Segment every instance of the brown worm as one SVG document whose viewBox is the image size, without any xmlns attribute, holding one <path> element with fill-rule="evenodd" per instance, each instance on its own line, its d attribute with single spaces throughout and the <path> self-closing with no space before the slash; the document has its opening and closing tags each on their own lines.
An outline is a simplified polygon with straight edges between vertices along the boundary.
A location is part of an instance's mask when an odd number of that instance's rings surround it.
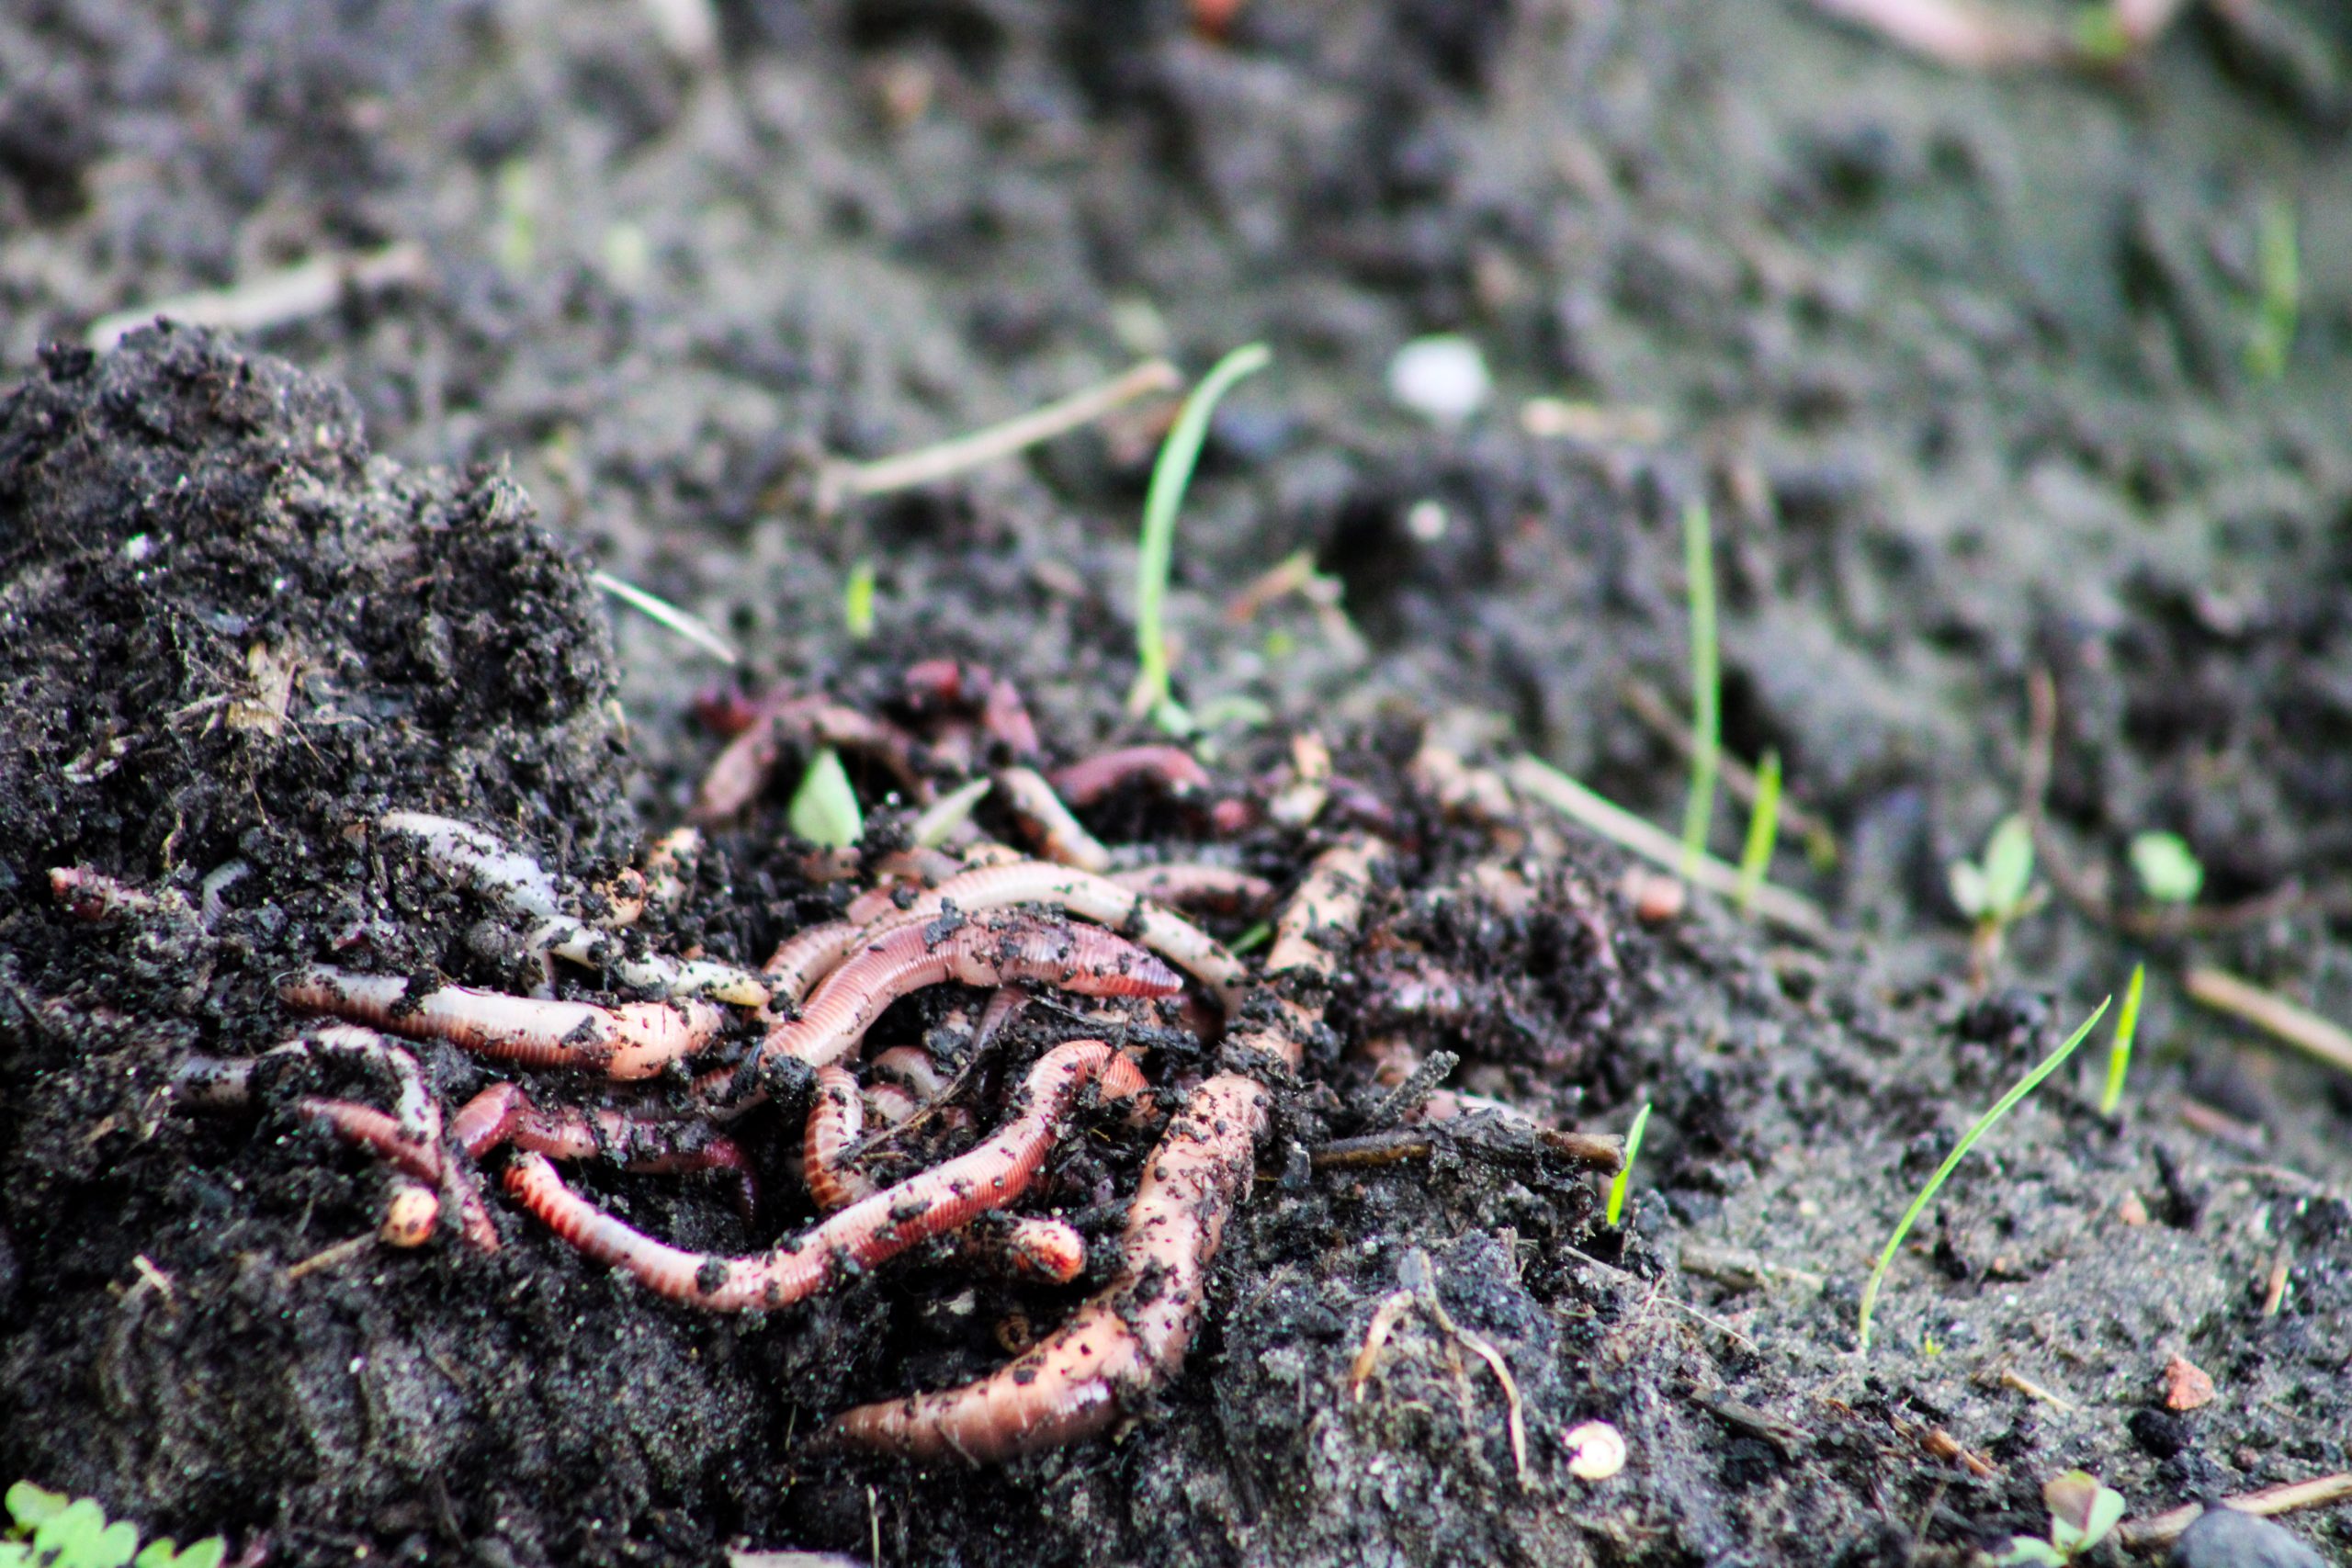
<svg viewBox="0 0 2352 1568">
<path fill-rule="evenodd" d="M 1018 760 L 1035 756 L 1041 744 L 1034 723 L 1014 684 L 983 667 L 947 659 L 931 659 L 908 667 L 902 683 L 910 703 L 921 709 L 959 708 L 978 713 L 983 733 Z"/>
<path fill-rule="evenodd" d="M 1162 744 L 1128 747 L 1097 754 L 1053 772 L 1047 779 L 1058 797 L 1075 808 L 1091 807 L 1132 782 L 1151 782 L 1179 799 L 1210 787 L 1211 778 L 1199 761 L 1181 747 Z"/>
<path fill-rule="evenodd" d="M 690 822 L 706 825 L 732 818 L 762 793 L 789 745 L 831 747 L 873 757 L 918 801 L 927 801 L 932 792 L 914 763 L 914 740 L 898 727 L 818 695 L 760 702 L 758 716 L 720 751 L 704 776 L 689 813 Z"/>
<path fill-rule="evenodd" d="M 899 923 L 877 936 L 818 986 L 798 1019 L 773 1025 L 759 1050 L 763 1064 L 792 1056 L 814 1067 L 838 1060 L 855 1047 L 868 1028 L 892 1002 L 912 991 L 952 979 L 981 987 L 1018 982 L 1052 986 L 1096 997 L 1153 997 L 1175 994 L 1182 988 L 1179 977 L 1157 958 L 1106 931 L 1024 917 L 951 922 L 935 917 L 927 921 Z M 705 1075 L 706 1091 L 715 1091 L 734 1077 L 734 1068 Z"/>
<path fill-rule="evenodd" d="M 560 1160 L 604 1158 L 634 1172 L 684 1174 L 710 1170 L 724 1172 L 733 1180 L 739 1209 L 749 1218 L 758 1211 L 758 1184 L 755 1168 L 739 1144 L 698 1122 L 666 1122 L 611 1108 L 542 1107 L 533 1103 L 519 1084 L 498 1084 L 483 1090 L 460 1109 L 450 1123 L 453 1140 L 473 1160 L 505 1143 Z"/>
<path fill-rule="evenodd" d="M 413 997 L 409 982 L 400 976 L 359 975 L 315 964 L 279 987 L 286 1003 L 307 1011 L 334 1014 L 413 1038 L 445 1040 L 478 1054 L 536 1066 L 575 1066 L 597 1070 L 615 1079 L 643 1078 L 706 1044 L 718 1033 L 725 1016 L 718 1007 L 701 1000 L 624 1004 L 612 1007 L 548 999 L 519 998 L 459 987 L 444 987 Z"/>
<path fill-rule="evenodd" d="M 1252 1178 L 1254 1144 L 1265 1122 L 1267 1091 L 1250 1078 L 1225 1073 L 1202 1083 L 1153 1154 L 1128 1214 L 1118 1276 L 1059 1330 L 992 1376 L 956 1390 L 859 1406 L 837 1417 L 825 1430 L 834 1442 L 932 1461 L 996 1462 L 1098 1434 L 1145 1393 L 1180 1369 L 1199 1321 L 1208 1263 L 1216 1249 L 1226 1217 Z"/>
<path fill-rule="evenodd" d="M 523 1152 L 506 1169 L 506 1190 L 566 1241 L 599 1261 L 625 1269 L 664 1298 L 717 1311 L 772 1310 L 804 1299 L 833 1283 L 847 1267 L 870 1267 L 936 1235 L 959 1229 L 978 1215 L 1016 1201 L 1038 1172 L 1071 1100 L 1088 1082 L 1099 1080 L 1107 1098 L 1141 1091 L 1145 1082 L 1133 1063 L 1101 1041 L 1078 1041 L 1055 1047 L 1033 1066 L 1018 1097 L 1016 1117 L 967 1153 L 843 1208 L 797 1237 L 765 1254 L 727 1258 L 690 1253 L 655 1240 L 596 1209 L 569 1190 L 545 1156 Z"/>
</svg>

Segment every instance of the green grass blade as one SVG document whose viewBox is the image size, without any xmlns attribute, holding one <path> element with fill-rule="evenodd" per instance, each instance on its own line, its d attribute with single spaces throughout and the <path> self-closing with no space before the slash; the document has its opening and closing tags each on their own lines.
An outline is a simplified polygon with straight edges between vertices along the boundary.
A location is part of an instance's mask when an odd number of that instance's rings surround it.
<svg viewBox="0 0 2352 1568">
<path fill-rule="evenodd" d="M 863 641 L 871 637 L 875 629 L 876 581 L 876 567 L 871 558 L 858 559 L 853 567 L 845 583 L 843 605 L 844 624 L 852 639 Z"/>
<path fill-rule="evenodd" d="M 1720 754 L 1720 682 L 1715 591 L 1709 510 L 1703 501 L 1693 501 L 1685 507 L 1682 521 L 1690 623 L 1693 737 L 1690 788 L 1682 831 L 1686 879 L 1705 850 L 1708 829 L 1713 817 Z"/>
<path fill-rule="evenodd" d="M 1862 1292 L 1858 1325 L 1858 1351 L 1866 1352 L 1869 1347 L 1871 1320 L 1881 1284 L 1903 1240 L 1950 1175 L 1983 1135 L 2071 1055 L 2108 1010 L 2113 998 L 2104 999 L 2097 1010 L 2053 1052 L 2032 1069 L 1969 1129 L 1916 1197 L 1891 1235 Z"/>
<path fill-rule="evenodd" d="M 1620 1224 L 1631 1175 L 1651 1111 L 1651 1102 L 1645 1100 L 1637 1111 L 1628 1130 L 1620 1170 L 1611 1179 L 1606 1199 L 1606 1222 L 1612 1229 Z"/>
<path fill-rule="evenodd" d="M 2113 1116 L 2120 1103 L 2132 1055 L 2144 986 L 2144 964 L 2135 964 L 2119 1016 L 2115 1038 L 2110 1049 L 2104 1089 L 2099 1107 L 2102 1116 Z"/>
<path fill-rule="evenodd" d="M 1756 896 L 1762 885 L 1775 848 L 1779 825 L 1779 807 L 1781 789 L 1781 770 L 1777 751 L 1768 751 L 1759 763 L 1757 778 L 1757 792 L 1744 844 L 1740 865 L 1736 905 L 1742 919 L 1749 918 Z"/>
<path fill-rule="evenodd" d="M 1137 569 L 1136 606 L 1139 674 L 1127 700 L 1130 715 L 1139 717 L 1158 712 L 1170 699 L 1170 668 L 1163 616 L 1166 590 L 1171 567 L 1176 519 L 1204 444 L 1214 408 L 1235 383 L 1270 364 L 1272 352 L 1261 342 L 1234 349 L 1216 365 L 1187 399 L 1157 458 L 1146 499 Z"/>
</svg>

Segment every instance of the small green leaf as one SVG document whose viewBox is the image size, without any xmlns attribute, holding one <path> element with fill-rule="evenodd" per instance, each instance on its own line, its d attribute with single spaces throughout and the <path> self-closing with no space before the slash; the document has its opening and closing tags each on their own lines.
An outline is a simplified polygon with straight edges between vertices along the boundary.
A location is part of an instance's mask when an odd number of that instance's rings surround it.
<svg viewBox="0 0 2352 1568">
<path fill-rule="evenodd" d="M 215 1535 L 191 1544 L 174 1560 L 173 1568 L 219 1568 L 225 1557 L 225 1543 L 222 1538 Z"/>
<path fill-rule="evenodd" d="M 6 1494 L 5 1506 L 17 1527 L 24 1529 L 31 1529 L 64 1510 L 72 1500 L 65 1494 L 51 1492 L 24 1480 L 11 1485 Z"/>
<path fill-rule="evenodd" d="M 2122 1495 L 2113 1489 L 2101 1485 L 2093 1502 L 2084 1534 L 2084 1545 L 2086 1549 L 2096 1545 L 2109 1535 L 2122 1520 L 2127 1511 L 2127 1504 Z"/>
<path fill-rule="evenodd" d="M 31 1547 L 24 1543 L 13 1541 L 0 1541 L 0 1568 L 33 1568 L 34 1562 Z"/>
<path fill-rule="evenodd" d="M 2013 1538 L 2010 1551 L 1994 1562 L 2001 1565 L 2022 1564 L 2043 1568 L 2064 1568 L 2066 1558 L 2049 1542 L 2029 1537 L 2020 1536 Z"/>
<path fill-rule="evenodd" d="M 1605 1212 L 1606 1223 L 1613 1228 L 1620 1224 L 1632 1173 L 1652 1109 L 1650 1101 L 1645 1100 L 1637 1111 L 1628 1130 L 1620 1168 L 1611 1179 L 1607 1193 Z"/>
<path fill-rule="evenodd" d="M 123 1568 L 131 1562 L 139 1544 L 137 1527 L 128 1521 L 117 1521 L 106 1527 L 96 1539 L 92 1551 L 78 1562 L 86 1568 Z"/>
<path fill-rule="evenodd" d="M 2147 897 L 2159 903 L 2188 905 L 2201 893 L 2205 869 L 2183 839 L 2170 832 L 2150 831 L 2135 835 L 2129 843 L 2128 853 L 2132 869 Z"/>
<path fill-rule="evenodd" d="M 1962 914 L 1973 920 L 1984 919 L 1989 912 L 1984 874 L 1976 864 L 1965 860 L 1954 860 L 1948 867 L 1949 888 L 1954 903 Z"/>
<path fill-rule="evenodd" d="M 847 631 L 854 639 L 864 640 L 871 636 L 875 628 L 875 604 L 876 589 L 876 576 L 874 561 L 869 558 L 860 559 L 853 566 L 844 588 L 844 621 Z"/>
<path fill-rule="evenodd" d="M 148 1543 L 133 1560 L 132 1568 L 175 1568 L 177 1557 L 174 1537 L 163 1537 Z"/>
<path fill-rule="evenodd" d="M 2034 865 L 2034 852 L 2030 828 L 2022 815 L 2011 815 L 1997 826 L 1986 845 L 1983 865 L 1984 889 L 1987 904 L 1984 914 L 2007 920 L 2021 911 L 2030 887 Z"/>
<path fill-rule="evenodd" d="M 840 849 L 854 845 L 862 836 L 863 819 L 857 799 L 837 753 L 831 747 L 820 750 L 811 760 L 788 807 L 787 821 L 793 833 L 822 847 Z"/>
<path fill-rule="evenodd" d="M 66 1507 L 45 1519 L 35 1529 L 33 1542 L 37 1552 L 49 1551 L 66 1563 L 78 1563 L 93 1553 L 107 1525 L 103 1510 L 96 1501 L 85 1498 L 73 1501 Z"/>
</svg>

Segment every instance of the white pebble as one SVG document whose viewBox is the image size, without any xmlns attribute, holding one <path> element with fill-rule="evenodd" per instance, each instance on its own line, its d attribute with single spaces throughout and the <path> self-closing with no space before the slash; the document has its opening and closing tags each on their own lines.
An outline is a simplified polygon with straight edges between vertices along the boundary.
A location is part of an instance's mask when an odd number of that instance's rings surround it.
<svg viewBox="0 0 2352 1568">
<path fill-rule="evenodd" d="M 1469 339 L 1456 334 L 1439 334 L 1416 339 L 1405 344 L 1390 361 L 1386 379 L 1388 392 L 1395 402 L 1442 426 L 1459 425 L 1486 404 L 1492 393 L 1492 383 L 1480 348 Z"/>
<path fill-rule="evenodd" d="M 1611 1424 L 1592 1420 L 1574 1427 L 1564 1438 L 1571 1455 L 1568 1469 L 1571 1474 L 1583 1481 L 1601 1481 L 1616 1475 L 1626 1463 L 1627 1449 L 1623 1438 Z"/>
</svg>

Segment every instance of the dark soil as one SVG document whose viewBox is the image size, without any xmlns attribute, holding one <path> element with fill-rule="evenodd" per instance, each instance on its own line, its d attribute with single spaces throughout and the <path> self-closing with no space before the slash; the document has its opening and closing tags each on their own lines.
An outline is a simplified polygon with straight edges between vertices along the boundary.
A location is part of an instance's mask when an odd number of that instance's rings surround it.
<svg viewBox="0 0 2352 1568">
<path fill-rule="evenodd" d="M 2193 18 L 2122 77 L 1940 73 L 1792 3 L 1245 5 L 1226 39 L 1195 35 L 1180 5 L 722 4 L 714 53 L 664 42 L 654 5 L 130 7 L 91 0 L 0 15 L 0 1475 L 79 1490 L 159 1529 L 266 1541 L 270 1561 L 713 1562 L 727 1545 L 805 1546 L 903 1562 L 1953 1562 L 2042 1524 L 2041 1483 L 2082 1465 L 2143 1513 L 2352 1466 L 2352 1091 L 2188 1005 L 2173 980 L 2192 961 L 2236 968 L 2338 1017 L 2352 1008 L 2352 471 L 2342 436 L 2352 337 L 2351 34 L 2334 7 L 2271 0 L 2256 30 Z M 1164 348 L 1192 367 L 1262 334 L 1277 365 L 1230 400 L 1185 518 L 1171 606 L 1187 701 L 1255 697 L 1274 718 L 1214 737 L 1219 788 L 1240 794 L 1311 724 L 1396 823 L 1401 871 L 1217 1262 L 1209 1325 L 1181 1379 L 1117 1438 L 972 1474 L 814 1455 L 806 1433 L 847 1403 L 975 1375 L 1074 1301 L 917 1257 L 763 1323 L 672 1308 L 572 1255 L 498 1199 L 504 1250 L 374 1248 L 294 1279 L 288 1268 L 375 1225 L 381 1177 L 289 1113 L 298 1093 L 370 1089 L 305 1067 L 238 1118 L 172 1111 L 171 1065 L 284 1039 L 275 977 L 358 940 L 368 968 L 526 984 L 497 912 L 364 827 L 390 807 L 492 825 L 584 886 L 676 822 L 718 740 L 692 714 L 718 668 L 587 586 L 592 563 L 703 614 L 748 651 L 742 678 L 880 705 L 916 659 L 969 657 L 1018 681 L 1057 761 L 1127 738 L 1133 523 L 1156 430 L 1138 415 L 929 491 L 818 513 L 817 465 L 953 435 Z M 1678 515 L 1695 497 L 1714 505 L 1731 750 L 1778 752 L 1841 854 L 1775 868 L 1836 913 L 1833 946 L 1787 942 L 1710 904 L 1645 931 L 1611 894 L 1623 857 L 1575 832 L 1528 913 L 1460 893 L 1490 844 L 1437 820 L 1399 769 L 1425 732 L 1480 757 L 1532 750 L 1660 822 L 1679 812 L 1683 764 L 1623 703 L 1629 676 L 1679 691 L 1686 659 Z M 1982 997 L 1943 871 L 2018 805 L 2032 668 L 2056 682 L 2052 831 L 2080 875 L 2128 904 L 2132 833 L 2178 831 L 2202 860 L 2216 931 L 2132 939 L 2063 900 L 2024 922 Z M 1594 1180 L 1525 1148 L 1317 1171 L 1306 1149 L 1362 1122 L 1365 1070 L 1340 1049 L 1394 1028 L 1464 1055 L 1461 1084 L 1600 1130 L 1656 1103 L 1625 1233 L 1601 1225 Z M 1868 1357 L 1852 1353 L 1858 1290 L 1892 1222 L 1963 1128 L 2144 957 L 2152 997 L 2121 1116 L 2096 1115 L 2098 1039 L 1963 1164 L 1894 1266 Z M 430 272 L 237 343 L 183 329 L 47 354 L 107 312 L 250 278 L 300 256 L 413 239 Z M 661 943 L 750 962 L 839 896 L 802 881 L 777 793 L 714 840 Z M 597 1200 L 688 1246 L 741 1250 L 800 1222 L 788 1181 L 752 1227 L 707 1182 L 583 1174 Z M 1496 405 L 1459 432 L 1431 431 L 1385 399 L 1388 356 L 1432 330 L 1473 336 L 1496 371 Z M 1502 1352 L 1526 1406 L 1528 1476 L 1516 1476 L 1496 1381 L 1417 1309 L 1359 1402 L 1350 1372 L 1379 1303 L 1426 1275 L 1451 1318 Z M 2249 368 L 2259 214 L 2282 200 L 2300 213 L 2301 311 L 2281 375 Z M 1106 1238 L 1149 1138 L 1100 1116 L 1057 1157 L 1056 1190 Z M 1340 581 L 1360 644 L 1295 600 L 1237 627 L 1221 612 L 1261 571 L 1302 548 Z M 1648 412 L 1639 440 L 1529 436 L 1516 411 L 1539 393 Z M 154 909 L 93 926 L 50 897 L 57 866 L 87 866 L 155 895 Z M 1091 815 L 1114 840 L 1190 853 L 1199 818 L 1130 798 Z M 1570 1477 L 1565 1433 L 1611 1421 L 1633 1455 L 1614 1481 Z M 1254 869 L 1294 879 L 1318 840 L 1267 829 L 1238 846 Z M 842 581 L 859 558 L 879 563 L 876 636 L 842 630 Z M 2177 1353 L 2218 1385 L 2201 1410 L 2165 1410 L 2163 1368 Z M 946 993 L 894 1014 L 897 1038 L 954 1035 Z M 458 1052 L 424 1062 L 450 1100 L 488 1080 Z M 2352 1553 L 2343 1511 L 2291 1521 L 2327 1554 Z M 1438 1017 L 1398 999 L 1434 974 L 1467 998 Z"/>
</svg>

